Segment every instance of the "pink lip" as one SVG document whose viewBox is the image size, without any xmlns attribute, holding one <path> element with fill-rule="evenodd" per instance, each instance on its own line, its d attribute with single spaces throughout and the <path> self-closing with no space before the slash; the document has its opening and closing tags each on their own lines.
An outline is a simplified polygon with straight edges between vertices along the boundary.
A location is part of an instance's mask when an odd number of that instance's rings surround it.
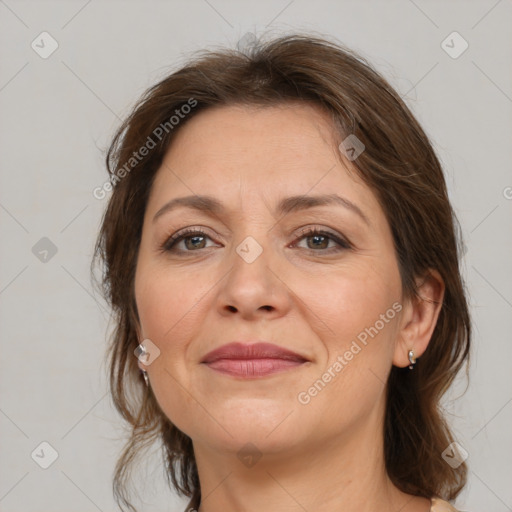
<svg viewBox="0 0 512 512">
<path fill-rule="evenodd" d="M 234 342 L 225 345 L 208 353 L 200 362 L 205 364 L 210 368 L 217 371 L 234 376 L 249 378 L 260 377 L 287 370 L 299 366 L 309 360 L 296 353 L 273 344 L 262 342 L 250 344 Z"/>
</svg>

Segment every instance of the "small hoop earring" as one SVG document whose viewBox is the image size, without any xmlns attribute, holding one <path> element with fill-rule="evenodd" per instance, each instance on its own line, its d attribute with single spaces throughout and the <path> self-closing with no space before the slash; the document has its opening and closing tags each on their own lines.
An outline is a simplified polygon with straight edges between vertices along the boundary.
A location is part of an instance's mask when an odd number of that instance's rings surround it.
<svg viewBox="0 0 512 512">
<path fill-rule="evenodd" d="M 146 356 L 147 354 L 146 348 L 141 344 L 139 344 L 137 348 L 138 354 L 137 356 L 140 361 L 141 356 Z M 145 381 L 146 387 L 149 387 L 149 380 L 147 371 L 142 368 L 140 369 Z"/>
<path fill-rule="evenodd" d="M 409 363 L 410 361 L 409 369 L 412 370 L 416 362 L 416 358 L 414 356 L 414 352 L 413 350 L 409 350 L 408 355 Z"/>
</svg>

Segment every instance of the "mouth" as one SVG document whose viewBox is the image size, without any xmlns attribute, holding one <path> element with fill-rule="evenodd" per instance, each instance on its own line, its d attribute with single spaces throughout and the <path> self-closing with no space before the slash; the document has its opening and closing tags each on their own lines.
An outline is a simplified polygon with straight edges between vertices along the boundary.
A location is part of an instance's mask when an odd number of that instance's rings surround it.
<svg viewBox="0 0 512 512">
<path fill-rule="evenodd" d="M 299 354 L 270 343 L 260 342 L 250 344 L 238 342 L 232 342 L 210 352 L 200 361 L 214 371 L 224 374 L 244 378 L 258 378 L 290 370 L 299 367 L 309 360 Z"/>
</svg>

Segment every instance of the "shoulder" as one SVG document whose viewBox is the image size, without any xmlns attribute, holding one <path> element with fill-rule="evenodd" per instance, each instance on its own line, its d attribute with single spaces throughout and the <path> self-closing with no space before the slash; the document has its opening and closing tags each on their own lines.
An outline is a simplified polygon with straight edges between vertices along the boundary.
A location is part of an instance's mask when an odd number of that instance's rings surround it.
<svg viewBox="0 0 512 512">
<path fill-rule="evenodd" d="M 432 506 L 430 512 L 459 512 L 451 504 L 439 498 L 432 498 Z"/>
</svg>

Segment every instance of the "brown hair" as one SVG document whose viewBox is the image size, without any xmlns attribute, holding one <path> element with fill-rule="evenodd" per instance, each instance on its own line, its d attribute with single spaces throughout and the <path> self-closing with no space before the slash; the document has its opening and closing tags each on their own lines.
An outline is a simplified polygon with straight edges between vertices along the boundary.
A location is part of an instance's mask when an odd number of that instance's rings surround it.
<svg viewBox="0 0 512 512">
<path fill-rule="evenodd" d="M 139 448 L 159 439 L 163 446 L 168 482 L 180 494 L 191 498 L 189 506 L 198 508 L 201 496 L 192 440 L 172 424 L 161 410 L 150 388 L 145 387 L 133 352 L 138 344 L 138 318 L 134 294 L 134 276 L 145 208 L 154 177 L 176 132 L 197 113 L 212 106 L 239 104 L 271 106 L 290 101 L 308 101 L 328 111 L 341 141 L 348 135 L 355 135 L 366 148 L 352 163 L 352 167 L 376 195 L 391 227 L 405 296 L 416 297 L 415 277 L 423 276 L 432 268 L 439 272 L 446 285 L 442 308 L 429 346 L 412 371 L 393 366 L 388 381 L 384 441 L 387 472 L 395 485 L 404 492 L 428 498 L 436 496 L 452 500 L 465 485 L 467 468 L 464 463 L 454 470 L 440 456 L 453 439 L 439 405 L 441 398 L 469 356 L 471 328 L 464 286 L 459 267 L 461 244 L 460 229 L 449 199 L 441 165 L 427 136 L 398 94 L 363 58 L 339 44 L 322 37 L 300 34 L 284 36 L 256 44 L 243 51 L 224 49 L 201 52 L 180 69 L 170 74 L 146 91 L 114 136 L 106 157 L 106 163 L 114 188 L 104 215 L 93 261 L 100 259 L 103 266 L 102 291 L 113 309 L 115 328 L 109 349 L 111 391 L 116 408 L 131 427 L 131 435 L 116 466 L 113 487 L 117 504 L 135 510 L 129 501 L 127 479 Z M 150 138 L 156 145 L 142 158 L 133 161 L 133 154 Z M 176 124 L 169 119 L 179 111 L 184 114 Z"/>
</svg>

